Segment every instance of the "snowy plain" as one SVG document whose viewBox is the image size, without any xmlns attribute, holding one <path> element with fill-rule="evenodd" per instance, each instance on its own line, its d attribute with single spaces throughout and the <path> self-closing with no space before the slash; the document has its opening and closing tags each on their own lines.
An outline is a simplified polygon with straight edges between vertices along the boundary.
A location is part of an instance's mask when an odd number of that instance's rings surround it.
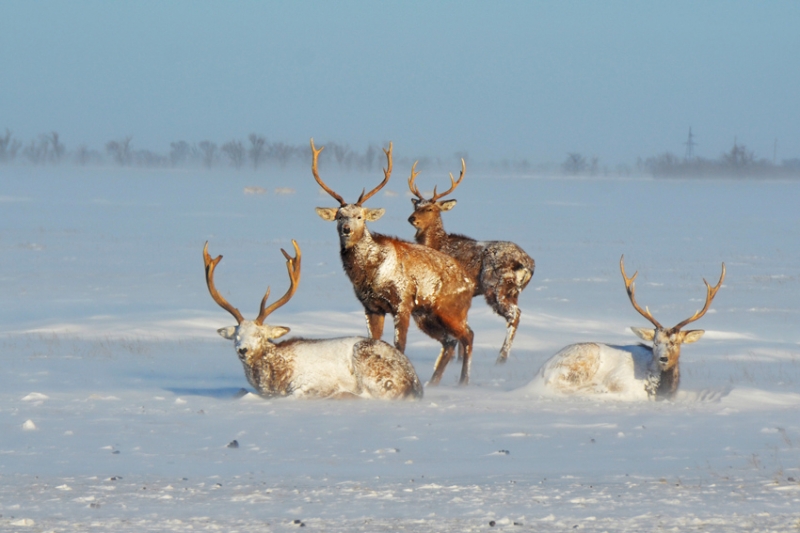
<svg viewBox="0 0 800 533">
<path fill-rule="evenodd" d="M 536 273 L 521 299 L 522 323 L 508 364 L 494 366 L 505 324 L 477 297 L 469 316 L 476 340 L 471 385 L 457 387 L 458 364 L 452 362 L 441 385 L 416 402 L 264 400 L 252 394 L 230 343 L 215 333 L 234 320 L 211 300 L 205 287 L 201 251 L 207 239 L 212 255 L 223 254 L 215 283 L 229 301 L 252 318 L 268 284 L 278 296 L 288 284 L 281 250 L 295 238 L 304 252 L 302 282 L 293 300 L 270 317 L 270 323 L 291 327 L 291 335 L 314 337 L 366 334 L 363 313 L 340 266 L 334 226 L 319 219 L 312 208 L 335 203 L 318 189 L 309 170 L 217 171 L 0 167 L 0 531 L 282 531 L 301 527 L 322 531 L 788 531 L 800 529 L 800 245 L 800 181 L 656 180 L 644 177 L 575 179 L 469 174 L 454 196 L 460 203 L 444 217 L 446 229 L 479 238 L 513 240 L 536 259 Z M 617 265 L 624 252 L 628 273 L 638 270 L 637 299 L 663 323 L 675 324 L 703 306 L 705 278 L 715 284 L 724 260 L 728 274 L 710 312 L 695 324 L 708 332 L 701 341 L 683 348 L 681 392 L 674 401 L 632 403 L 600 398 L 541 397 L 524 390 L 542 363 L 564 345 L 580 341 L 636 343 L 629 326 L 648 326 L 627 299 Z M 368 202 L 387 211 L 370 229 L 412 239 L 405 172 L 398 167 L 386 190 Z M 381 175 L 331 172 L 321 163 L 322 178 L 348 201 L 379 182 Z M 423 382 L 429 378 L 439 346 L 411 326 L 407 352 Z M 417 180 L 422 191 L 446 185 L 446 173 L 425 170 Z"/>
</svg>

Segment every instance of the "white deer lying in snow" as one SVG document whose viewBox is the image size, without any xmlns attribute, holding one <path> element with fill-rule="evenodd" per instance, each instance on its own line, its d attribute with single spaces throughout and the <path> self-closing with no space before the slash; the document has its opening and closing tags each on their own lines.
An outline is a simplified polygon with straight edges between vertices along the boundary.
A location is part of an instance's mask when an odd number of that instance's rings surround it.
<svg viewBox="0 0 800 533">
<path fill-rule="evenodd" d="M 644 345 L 616 346 L 598 343 L 583 343 L 567 346 L 546 361 L 532 382 L 526 388 L 530 390 L 544 389 L 564 393 L 594 394 L 605 393 L 621 399 L 651 399 L 672 398 L 676 393 L 680 382 L 679 363 L 681 345 L 695 342 L 703 336 L 704 330 L 681 331 L 682 327 L 701 318 L 708 310 L 725 277 L 725 266 L 723 262 L 721 276 L 717 285 L 712 288 L 704 278 L 707 289 L 705 306 L 691 317 L 670 328 L 664 328 L 652 315 L 646 307 L 643 311 L 634 298 L 636 272 L 630 279 L 625 274 L 623 257 L 620 261 L 620 266 L 630 300 L 634 308 L 654 325 L 655 329 L 631 327 L 632 331 L 643 340 L 654 342 L 652 347 Z"/>
<path fill-rule="evenodd" d="M 421 398 L 423 393 L 421 383 L 411 363 L 403 353 L 383 341 L 357 337 L 314 340 L 295 338 L 276 343 L 272 341 L 290 332 L 288 327 L 264 325 L 264 321 L 269 314 L 289 301 L 296 291 L 300 277 L 301 252 L 296 242 L 292 241 L 296 254 L 294 258 L 283 250 L 291 283 L 285 295 L 267 308 L 265 306 L 270 292 L 268 288 L 262 301 L 258 317 L 254 320 L 245 320 L 240 312 L 224 299 L 216 289 L 213 280 L 214 270 L 222 256 L 211 259 L 206 242 L 203 252 L 207 286 L 214 301 L 234 316 L 238 325 L 220 329 L 218 333 L 226 339 L 233 340 L 236 352 L 243 365 L 248 382 L 263 396 L 291 396 L 307 398 L 348 398 L 353 397 L 387 399 Z"/>
</svg>

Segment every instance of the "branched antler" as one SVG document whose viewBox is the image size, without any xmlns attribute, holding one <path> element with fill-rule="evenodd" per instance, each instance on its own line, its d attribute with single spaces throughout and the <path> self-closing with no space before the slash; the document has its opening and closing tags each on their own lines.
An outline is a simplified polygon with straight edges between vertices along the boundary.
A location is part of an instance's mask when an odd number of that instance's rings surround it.
<svg viewBox="0 0 800 533">
<path fill-rule="evenodd" d="M 390 142 L 388 150 L 384 149 L 387 159 L 387 168 L 384 169 L 385 178 L 379 185 L 366 194 L 364 188 L 355 205 L 360 206 L 367 200 L 379 191 L 388 183 L 392 170 L 392 143 Z"/>
<path fill-rule="evenodd" d="M 262 300 L 259 315 L 254 321 L 256 324 L 263 325 L 264 320 L 275 310 L 287 303 L 294 295 L 298 287 L 300 279 L 301 263 L 301 252 L 296 240 L 291 240 L 295 251 L 295 256 L 293 259 L 283 248 L 281 251 L 287 260 L 286 264 L 288 273 L 290 280 L 290 286 L 284 296 L 270 305 L 269 307 L 265 308 L 266 302 L 270 293 L 269 287 L 267 292 Z"/>
<path fill-rule="evenodd" d="M 446 191 L 440 194 L 436 194 L 436 187 L 434 187 L 433 193 L 432 202 L 436 201 L 446 196 L 454 191 L 463 179 L 465 172 L 465 162 L 463 158 L 461 160 L 462 166 L 460 176 L 457 182 L 454 179 L 452 173 L 449 174 L 451 182 L 451 187 Z"/>
<path fill-rule="evenodd" d="M 462 181 L 465 173 L 465 162 L 463 158 L 461 160 L 462 166 L 460 175 L 458 180 L 456 181 L 451 173 L 449 174 L 451 182 L 451 187 L 442 193 L 437 194 L 437 190 L 434 186 L 432 198 L 428 201 L 434 202 L 448 195 L 454 191 Z M 415 169 L 417 162 L 415 162 L 411 170 L 411 175 L 408 181 L 410 191 L 421 200 L 425 200 L 415 183 L 415 180 L 419 173 Z"/>
<path fill-rule="evenodd" d="M 704 307 L 689 318 L 681 322 L 672 329 L 677 331 L 688 324 L 697 320 L 706 314 L 709 308 L 711 303 L 722 284 L 726 274 L 726 269 L 723 261 L 722 266 L 721 276 L 717 284 L 712 288 L 705 278 L 703 280 L 707 289 L 706 301 Z"/>
<path fill-rule="evenodd" d="M 652 315 L 647 307 L 643 310 L 636 301 L 634 296 L 635 288 L 634 282 L 637 275 L 638 275 L 638 271 L 634 273 L 632 277 L 627 277 L 624 267 L 624 254 L 620 260 L 620 269 L 625 282 L 626 290 L 633 307 L 644 317 L 654 325 L 657 329 L 663 329 L 663 327 Z"/>
<path fill-rule="evenodd" d="M 410 176 L 408 180 L 408 183 L 410 191 L 421 200 L 425 201 L 425 199 L 415 184 L 415 180 L 419 173 L 415 169 L 418 162 L 419 161 L 415 161 L 412 167 Z"/>
<path fill-rule="evenodd" d="M 208 289 L 213 300 L 224 309 L 231 313 L 237 321 L 237 324 L 241 324 L 244 319 L 239 310 L 231 305 L 218 291 L 215 286 L 213 279 L 214 271 L 217 265 L 222 260 L 221 254 L 212 260 L 208 252 L 208 242 L 206 242 L 203 251 L 205 267 L 205 272 Z"/>
<path fill-rule="evenodd" d="M 340 206 L 345 206 L 346 204 L 345 200 L 338 194 L 328 187 L 320 178 L 318 172 L 318 156 L 325 147 L 320 147 L 317 151 L 312 138 L 310 142 L 313 156 L 312 167 L 312 173 L 319 186 L 340 203 Z"/>
</svg>

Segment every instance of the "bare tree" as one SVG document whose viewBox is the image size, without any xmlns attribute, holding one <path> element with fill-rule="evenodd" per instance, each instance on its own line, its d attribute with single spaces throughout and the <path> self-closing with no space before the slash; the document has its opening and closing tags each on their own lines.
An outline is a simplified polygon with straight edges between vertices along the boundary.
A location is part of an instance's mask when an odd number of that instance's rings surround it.
<svg viewBox="0 0 800 533">
<path fill-rule="evenodd" d="M 266 140 L 265 138 L 254 133 L 251 133 L 248 138 L 251 143 L 251 146 L 249 150 L 249 155 L 253 163 L 253 168 L 257 169 L 263 159 L 266 155 Z"/>
<path fill-rule="evenodd" d="M 754 152 L 748 151 L 744 145 L 738 145 L 737 141 L 735 140 L 731 151 L 722 155 L 722 159 L 725 164 L 736 169 L 741 169 L 749 166 L 753 164 L 755 160 Z"/>
<path fill-rule="evenodd" d="M 170 162 L 173 167 L 186 162 L 191 150 L 189 144 L 185 141 L 179 141 L 170 143 L 171 148 L 169 158 L 170 158 Z"/>
<path fill-rule="evenodd" d="M 587 168 L 586 158 L 579 153 L 568 153 L 566 160 L 562 164 L 562 169 L 566 174 L 575 175 L 585 172 Z"/>
<path fill-rule="evenodd" d="M 217 149 L 217 145 L 210 141 L 202 141 L 197 145 L 202 153 L 203 165 L 207 168 L 212 168 L 216 154 Z"/>
<path fill-rule="evenodd" d="M 221 150 L 229 159 L 231 163 L 236 169 L 240 169 L 243 165 L 245 161 L 245 149 L 243 143 L 238 140 L 234 140 L 222 145 Z"/>
<path fill-rule="evenodd" d="M 17 152 L 21 146 L 20 141 L 12 138 L 12 132 L 6 128 L 6 133 L 4 136 L 0 136 L 0 162 L 6 162 L 13 161 L 16 157 Z"/>
<path fill-rule="evenodd" d="M 293 155 L 298 152 L 298 148 L 279 142 L 270 144 L 268 151 L 270 156 L 276 159 L 281 168 L 286 166 Z"/>
<path fill-rule="evenodd" d="M 44 135 L 40 135 L 38 142 L 35 140 L 31 140 L 29 145 L 24 148 L 23 154 L 32 164 L 36 165 L 45 163 L 48 159 L 49 145 L 49 138 Z"/>
<path fill-rule="evenodd" d="M 118 141 L 109 141 L 106 145 L 106 151 L 119 165 L 124 166 L 130 165 L 132 160 L 131 145 L 132 136 L 128 136 L 123 139 Z"/>
<path fill-rule="evenodd" d="M 50 151 L 49 156 L 51 161 L 57 164 L 60 162 L 65 152 L 65 148 L 64 144 L 59 141 L 59 134 L 53 130 L 50 135 L 46 137 L 50 145 Z"/>
</svg>

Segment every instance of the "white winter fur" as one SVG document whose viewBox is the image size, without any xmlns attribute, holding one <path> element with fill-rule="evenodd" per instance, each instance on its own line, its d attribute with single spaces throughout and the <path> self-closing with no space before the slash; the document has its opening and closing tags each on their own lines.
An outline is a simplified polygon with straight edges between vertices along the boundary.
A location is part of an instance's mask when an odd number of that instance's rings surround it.
<svg viewBox="0 0 800 533">
<path fill-rule="evenodd" d="M 642 400 L 653 398 L 657 387 L 660 370 L 654 358 L 652 349 L 643 345 L 617 346 L 595 343 L 582 343 L 567 346 L 546 361 L 535 377 L 525 389 L 530 392 L 544 393 L 549 392 L 592 395 L 601 394 L 621 400 Z"/>
<path fill-rule="evenodd" d="M 347 337 L 317 340 L 295 339 L 282 343 L 273 343 L 270 338 L 288 333 L 288 328 L 276 328 L 266 325 L 261 326 L 245 320 L 241 325 L 219 329 L 219 334 L 225 338 L 233 341 L 248 380 L 263 396 L 291 396 L 299 398 L 338 398 L 355 397 L 381 399 L 392 399 L 404 396 L 400 388 L 409 383 L 420 393 L 407 396 L 421 396 L 421 386 L 412 365 L 402 353 L 384 342 L 358 337 Z M 365 355 L 378 357 L 365 359 Z"/>
</svg>

